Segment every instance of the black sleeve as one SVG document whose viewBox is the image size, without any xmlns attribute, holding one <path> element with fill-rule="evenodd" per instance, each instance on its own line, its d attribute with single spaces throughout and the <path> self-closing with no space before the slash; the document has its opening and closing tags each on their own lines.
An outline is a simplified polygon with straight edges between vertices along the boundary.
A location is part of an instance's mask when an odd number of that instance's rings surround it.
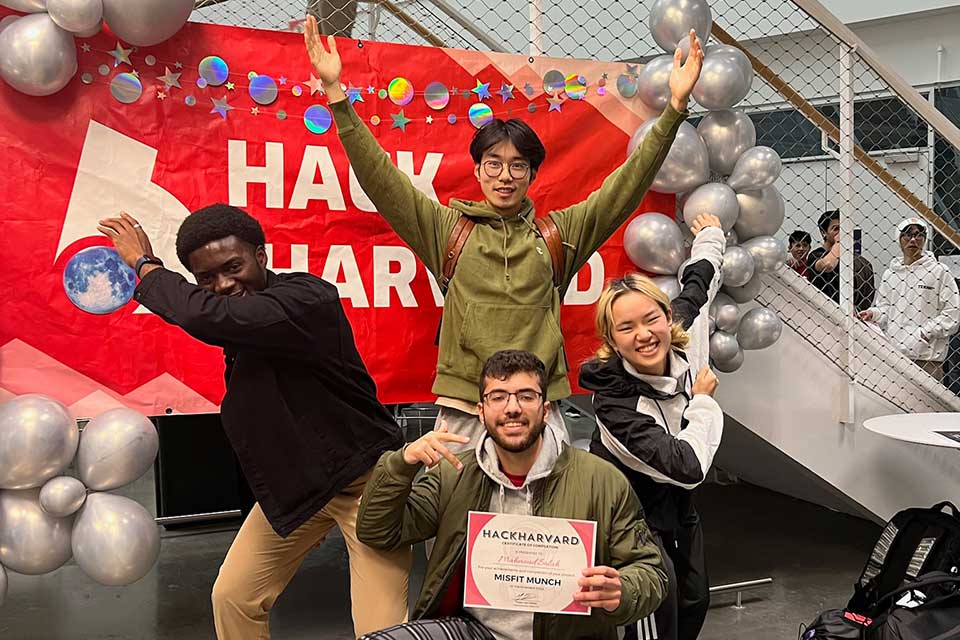
<svg viewBox="0 0 960 640">
<path fill-rule="evenodd" d="M 709 289 L 715 273 L 715 267 L 707 260 L 699 260 L 685 268 L 681 283 L 681 293 L 671 304 L 674 322 L 680 323 L 685 330 L 689 329 L 699 314 L 702 307 L 708 301 Z"/>
<path fill-rule="evenodd" d="M 137 287 L 134 298 L 168 323 L 175 324 L 197 339 L 211 345 L 239 350 L 251 350 L 299 360 L 308 359 L 315 355 L 319 344 L 338 345 L 340 304 L 335 287 L 325 287 L 319 279 L 305 275 L 301 278 L 287 278 L 252 296 L 233 297 L 214 294 L 188 282 L 181 275 L 166 269 L 155 269 L 146 274 Z M 329 322 L 316 322 L 318 314 L 330 314 Z"/>
<path fill-rule="evenodd" d="M 633 404 L 634 398 L 613 398 L 598 394 L 594 394 L 593 405 L 598 420 L 633 456 L 656 472 L 677 483 L 684 484 L 697 484 L 704 480 L 703 468 L 693 448 L 690 444 L 671 435 L 650 416 L 637 410 Z"/>
<path fill-rule="evenodd" d="M 819 275 L 820 271 L 815 268 L 815 264 L 827 251 L 821 247 L 822 248 L 815 249 L 809 252 L 807 256 L 808 279 L 812 279 L 815 275 Z"/>
</svg>

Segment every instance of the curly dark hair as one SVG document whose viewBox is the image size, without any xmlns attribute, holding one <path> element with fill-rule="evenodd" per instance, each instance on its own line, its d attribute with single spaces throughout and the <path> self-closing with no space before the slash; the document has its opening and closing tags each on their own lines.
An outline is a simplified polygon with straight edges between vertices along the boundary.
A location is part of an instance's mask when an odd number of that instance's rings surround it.
<svg viewBox="0 0 960 640">
<path fill-rule="evenodd" d="M 231 236 L 235 236 L 256 248 L 265 245 L 264 232 L 259 222 L 243 210 L 223 203 L 217 203 L 197 210 L 187 217 L 178 230 L 176 241 L 176 248 L 178 259 L 190 271 L 189 254 L 211 242 Z"/>
<path fill-rule="evenodd" d="M 486 379 L 491 378 L 503 381 L 517 373 L 530 373 L 536 375 L 541 392 L 545 394 L 547 385 L 545 365 L 535 354 L 522 350 L 501 350 L 490 356 L 484 363 L 480 377 L 479 390 L 481 397 L 484 392 Z"/>
<path fill-rule="evenodd" d="M 544 160 L 546 155 L 545 147 L 533 129 L 524 121 L 517 119 L 504 120 L 496 119 L 479 128 L 474 135 L 469 148 L 470 154 L 475 164 L 479 165 L 485 152 L 492 147 L 506 140 L 511 141 L 522 157 L 529 162 L 531 169 L 531 181 Z"/>
</svg>

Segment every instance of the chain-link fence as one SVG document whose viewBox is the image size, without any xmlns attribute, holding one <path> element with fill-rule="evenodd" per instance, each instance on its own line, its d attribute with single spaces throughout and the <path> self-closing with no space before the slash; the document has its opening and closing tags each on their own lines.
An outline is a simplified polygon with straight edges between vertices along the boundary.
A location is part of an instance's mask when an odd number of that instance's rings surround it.
<svg viewBox="0 0 960 640">
<path fill-rule="evenodd" d="M 790 245 L 789 267 L 764 275 L 757 301 L 777 312 L 783 321 L 850 376 L 908 410 L 937 409 L 950 403 L 948 391 L 960 393 L 960 344 L 956 284 L 943 256 L 960 254 L 960 156 L 955 142 L 937 132 L 905 97 L 906 91 L 852 45 L 850 33 L 824 19 L 813 2 L 774 0 L 717 0 L 711 4 L 714 21 L 712 40 L 740 47 L 750 57 L 755 73 L 751 91 L 739 105 L 756 128 L 756 144 L 772 147 L 783 159 L 783 171 L 776 184 L 786 203 L 785 221 L 777 235 Z M 192 20 L 271 29 L 298 29 L 307 10 L 317 16 L 324 32 L 363 39 L 563 57 L 645 62 L 661 54 L 646 23 L 655 0 L 617 1 L 381 0 L 373 3 L 341 0 L 199 0 Z M 960 123 L 960 86 L 926 88 L 922 96 L 955 123 Z M 706 115 L 693 104 L 694 117 Z M 921 223 L 901 224 L 912 217 Z"/>
</svg>

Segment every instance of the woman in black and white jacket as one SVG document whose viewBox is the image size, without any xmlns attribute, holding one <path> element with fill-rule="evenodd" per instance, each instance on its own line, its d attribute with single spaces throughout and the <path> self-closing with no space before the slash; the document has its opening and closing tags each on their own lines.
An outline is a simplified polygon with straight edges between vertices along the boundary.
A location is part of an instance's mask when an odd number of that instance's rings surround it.
<svg viewBox="0 0 960 640">
<path fill-rule="evenodd" d="M 645 639 L 690 640 L 697 638 L 704 621 L 709 601 L 709 588 L 705 567 L 701 526 L 690 491 L 703 481 L 721 441 L 723 414 L 713 396 L 718 381 L 708 365 L 709 333 L 707 310 L 718 288 L 725 241 L 718 219 L 704 214 L 691 226 L 695 236 L 690 259 L 680 271 L 681 293 L 673 302 L 648 278 L 634 273 L 608 283 L 597 304 L 596 325 L 602 344 L 594 359 L 586 363 L 580 371 L 580 385 L 594 392 L 593 405 L 598 420 L 590 451 L 614 463 L 629 479 L 643 505 L 646 521 L 660 544 L 669 579 L 667 599 L 652 617 L 637 623 L 638 636 Z M 629 628 L 626 638 L 638 637 Z"/>
</svg>

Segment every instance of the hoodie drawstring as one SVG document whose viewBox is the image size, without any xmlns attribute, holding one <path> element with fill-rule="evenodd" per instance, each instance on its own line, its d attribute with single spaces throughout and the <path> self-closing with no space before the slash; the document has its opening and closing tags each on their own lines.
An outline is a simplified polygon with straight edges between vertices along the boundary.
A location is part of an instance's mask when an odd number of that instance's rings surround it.
<svg viewBox="0 0 960 640">
<path fill-rule="evenodd" d="M 509 266 L 507 254 L 507 249 L 509 232 L 507 222 L 506 220 L 501 219 L 501 226 L 503 233 L 503 252 L 504 266 L 505 278 L 508 282 L 511 278 L 509 270 Z"/>
</svg>

